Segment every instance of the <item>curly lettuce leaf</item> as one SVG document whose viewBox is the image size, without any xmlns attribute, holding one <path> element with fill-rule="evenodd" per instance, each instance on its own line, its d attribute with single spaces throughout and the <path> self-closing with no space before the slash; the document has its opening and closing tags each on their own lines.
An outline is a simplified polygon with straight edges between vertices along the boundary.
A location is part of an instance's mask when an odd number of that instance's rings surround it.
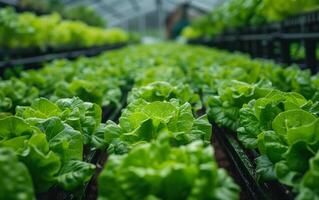
<svg viewBox="0 0 319 200">
<path fill-rule="evenodd" d="M 29 140 L 32 136 L 34 134 L 39 132 L 37 130 L 33 128 L 22 119 L 14 116 L 10 116 L 2 119 L 0 119 L 0 146 L 13 148 L 15 151 L 20 152 L 24 150 L 26 145 L 25 146 L 25 142 Z"/>
<path fill-rule="evenodd" d="M 32 178 L 35 192 L 40 193 L 48 191 L 53 186 L 57 184 L 68 190 L 72 190 L 83 184 L 90 179 L 96 166 L 83 162 L 83 137 L 80 132 L 75 130 L 70 126 L 62 122 L 60 118 L 56 117 L 50 117 L 46 119 L 36 118 L 28 118 L 26 121 L 19 117 L 11 116 L 0 120 L 1 130 L 1 134 L 0 147 L 6 147 L 15 151 L 18 156 L 20 161 L 27 167 Z M 37 116 L 42 116 L 44 112 L 42 112 Z M 52 113 L 48 111 L 47 113 Z"/>
<path fill-rule="evenodd" d="M 211 127 L 205 115 L 197 119 L 193 116 L 191 107 L 189 103 L 187 103 L 180 105 L 177 101 L 165 102 L 156 101 L 150 103 L 140 99 L 130 104 L 129 104 L 120 117 L 118 125 L 108 120 L 104 137 L 107 144 L 109 152 L 125 153 L 135 145 L 140 143 L 149 142 L 155 139 L 168 138 L 168 139 L 172 145 L 176 146 L 189 143 L 195 140 L 201 140 L 208 144 L 210 140 L 211 132 Z"/>
<path fill-rule="evenodd" d="M 287 135 L 289 130 L 294 129 L 297 127 L 302 127 L 302 129 L 307 129 L 304 126 L 309 124 L 315 121 L 316 117 L 310 113 L 301 109 L 292 109 L 294 110 L 290 110 L 283 112 L 279 113 L 273 120 L 272 123 L 272 127 L 275 132 L 282 135 Z M 306 136 L 306 135 L 308 131 L 307 130 L 301 135 Z M 294 133 L 290 133 L 291 137 L 293 137 L 292 134 Z"/>
<path fill-rule="evenodd" d="M 239 118 L 240 122 L 240 126 L 237 130 L 238 134 L 238 138 L 242 141 L 245 146 L 249 148 L 257 148 L 257 138 L 259 134 L 263 131 L 274 130 L 276 131 L 280 129 L 279 127 L 285 126 L 285 124 L 280 125 L 281 122 L 286 123 L 285 119 L 281 119 L 281 116 L 287 116 L 293 118 L 294 116 L 289 115 L 290 112 L 297 112 L 304 113 L 308 116 L 307 112 L 300 109 L 306 104 L 309 103 L 305 98 L 298 94 L 294 93 L 286 93 L 274 90 L 265 97 L 250 101 L 249 103 L 244 105 L 240 110 L 240 114 Z M 285 110 L 289 114 L 283 114 Z M 291 110 L 298 110 L 296 111 L 289 111 Z M 297 126 L 299 124 L 294 124 Z"/>
<path fill-rule="evenodd" d="M 39 193 L 47 191 L 51 187 L 55 184 L 58 173 L 61 167 L 61 161 L 59 156 L 52 151 L 49 150 L 49 145 L 47 142 L 44 134 L 35 134 L 29 141 L 28 147 L 23 151 L 19 157 L 22 162 L 27 166 L 32 177 L 33 182 L 36 192 Z"/>
<path fill-rule="evenodd" d="M 189 85 L 186 84 L 174 86 L 167 82 L 159 81 L 157 81 L 142 87 L 137 87 L 133 88 L 128 97 L 128 103 L 130 103 L 138 99 L 143 99 L 148 102 L 161 101 L 168 101 L 172 99 L 178 99 L 181 103 L 182 104 L 189 102 L 192 106 L 195 112 L 196 111 L 200 109 L 201 109 L 201 103 L 199 95 L 195 94 L 194 92 Z"/>
<path fill-rule="evenodd" d="M 71 160 L 62 167 L 57 178 L 57 184 L 63 189 L 68 191 L 73 190 L 83 185 L 90 180 L 95 170 L 95 165 L 81 161 L 77 160 Z"/>
<path fill-rule="evenodd" d="M 277 163 L 275 167 L 276 173 L 276 175 L 281 182 L 288 185 L 293 186 L 297 189 L 301 182 L 302 178 L 304 175 L 309 169 L 309 160 L 315 156 L 315 151 L 316 153 L 319 149 L 319 141 L 315 141 L 311 144 L 301 140 L 302 141 L 298 141 L 289 147 L 289 148 L 285 154 L 283 154 L 283 160 Z"/>
<path fill-rule="evenodd" d="M 99 200 L 110 199 L 198 199 L 238 199 L 238 193 L 239 189 L 229 176 L 222 170 L 218 169 L 217 165 L 212 159 L 212 150 L 210 146 L 206 147 L 200 142 L 195 142 L 188 145 L 176 148 L 164 143 L 153 142 L 137 146 L 127 154 L 123 155 L 111 155 L 99 178 Z"/>
<path fill-rule="evenodd" d="M 258 144 L 258 148 L 261 154 L 267 155 L 268 159 L 273 163 L 275 163 L 283 159 L 283 154 L 287 151 L 288 147 L 285 137 L 281 135 L 277 134 L 273 131 L 265 131 L 258 135 L 258 141 L 257 139 Z"/>
<path fill-rule="evenodd" d="M 299 200 L 318 199 L 319 199 L 319 191 L 318 187 L 319 183 L 319 150 L 314 157 L 310 159 L 309 164 L 310 162 L 310 167 L 306 174 L 304 175 L 300 188 L 300 195 L 299 193 L 296 199 Z"/>
<path fill-rule="evenodd" d="M 33 120 L 31 123 L 38 127 L 42 132 L 46 134 L 46 136 L 49 146 L 49 148 L 57 154 L 58 154 L 61 159 L 62 163 L 65 163 L 71 160 L 82 160 L 83 156 L 83 138 L 80 132 L 75 130 L 71 127 L 63 123 L 58 117 L 53 117 L 48 119 L 43 119 Z"/>
<path fill-rule="evenodd" d="M 221 84 L 218 89 L 218 95 L 206 95 L 204 101 L 206 106 L 209 119 L 216 122 L 218 125 L 229 128 L 235 131 L 239 126 L 239 111 L 243 104 L 247 103 L 251 100 L 266 96 L 270 92 L 272 91 L 271 87 L 271 83 L 265 80 L 261 80 L 261 81 L 255 84 L 250 84 L 243 82 L 233 80 L 231 81 L 226 81 Z"/>
<path fill-rule="evenodd" d="M 275 170 L 274 168 L 274 164 L 269 160 L 267 156 L 263 155 L 257 157 L 255 161 L 256 161 L 256 172 L 258 175 L 258 180 L 261 181 L 275 180 L 276 178 Z"/>
<path fill-rule="evenodd" d="M 0 104 L 0 112 L 9 112 L 13 113 L 15 109 L 16 106 L 21 105 L 30 105 L 35 99 L 39 97 L 39 90 L 35 87 L 30 86 L 28 85 L 24 82 L 16 78 L 12 78 L 9 80 L 2 80 L 0 83 L 0 99 L 2 100 Z"/>
<path fill-rule="evenodd" d="M 102 112 L 100 107 L 94 103 L 84 102 L 76 97 L 68 99 L 59 99 L 54 103 L 44 98 L 39 98 L 34 101 L 31 106 L 18 106 L 16 110 L 16 115 L 21 117 L 25 119 L 32 119 L 36 118 L 43 119 L 47 119 L 53 117 L 58 117 L 64 122 L 71 126 L 82 133 L 84 142 L 86 144 L 91 144 L 92 137 L 95 137 L 96 132 L 100 126 L 102 116 Z"/>
<path fill-rule="evenodd" d="M 1 187 L 0 188 L 0 199 L 13 200 L 36 200 L 35 195 L 33 187 L 32 179 L 27 168 L 23 163 L 19 161 L 17 156 L 13 150 L 8 148 L 0 148 L 0 172 L 1 176 L 0 183 Z"/>
</svg>

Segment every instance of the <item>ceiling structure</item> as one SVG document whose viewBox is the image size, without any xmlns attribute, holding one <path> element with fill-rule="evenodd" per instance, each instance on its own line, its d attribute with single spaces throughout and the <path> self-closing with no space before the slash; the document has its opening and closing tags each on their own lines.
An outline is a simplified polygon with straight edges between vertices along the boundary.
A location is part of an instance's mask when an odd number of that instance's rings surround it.
<svg viewBox="0 0 319 200">
<path fill-rule="evenodd" d="M 189 3 L 190 6 L 196 9 L 201 10 L 204 12 L 210 10 L 217 5 L 223 2 L 223 0 L 60 0 L 69 6 L 80 5 L 78 4 L 87 6 L 92 7 L 99 13 L 108 20 L 110 26 L 117 26 L 122 24 L 129 20 L 140 16 L 145 15 L 150 12 L 158 10 L 159 6 L 161 6 L 162 12 L 169 12 L 176 8 L 179 5 L 183 3 Z"/>
</svg>

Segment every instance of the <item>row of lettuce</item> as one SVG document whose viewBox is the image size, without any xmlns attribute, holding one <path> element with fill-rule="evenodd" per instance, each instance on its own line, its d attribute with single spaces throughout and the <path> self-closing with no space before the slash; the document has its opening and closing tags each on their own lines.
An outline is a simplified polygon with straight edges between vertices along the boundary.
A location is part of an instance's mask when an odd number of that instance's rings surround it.
<svg viewBox="0 0 319 200">
<path fill-rule="evenodd" d="M 194 20 L 190 26 L 183 31 L 183 36 L 189 39 L 193 39 L 199 37 L 204 38 L 202 37 L 210 38 L 219 34 L 227 29 L 231 29 L 249 26 L 254 26 L 266 23 L 268 22 L 279 21 L 291 16 L 319 9 L 319 0 L 247 0 L 229 0 L 231 1 L 226 1 L 215 8 L 208 14 L 199 18 Z"/>
<path fill-rule="evenodd" d="M 88 47 L 111 44 L 123 43 L 128 41 L 128 35 L 123 30 L 116 28 L 107 29 L 90 26 L 80 21 L 63 20 L 58 13 L 39 16 L 37 16 L 31 12 L 17 13 L 13 8 L 9 7 L 0 9 L 0 47 L 3 48 L 13 49 L 26 48 L 37 48 L 44 49 L 48 48 L 75 47 Z"/>
<path fill-rule="evenodd" d="M 260 155 L 256 160 L 257 167 L 256 169 L 261 181 L 278 180 L 286 185 L 291 186 L 298 194 L 297 199 L 317 199 L 319 194 L 317 187 L 319 183 L 318 178 L 319 173 L 318 169 L 319 153 L 318 117 L 319 105 L 316 99 L 307 99 L 299 93 L 293 92 L 283 92 L 272 87 L 266 82 L 262 81 L 255 84 L 250 84 L 234 81 L 226 88 L 221 89 L 217 95 L 209 96 L 206 102 L 209 109 L 209 116 L 222 126 L 229 128 L 237 132 L 238 138 L 247 149 L 259 149 Z"/>
<path fill-rule="evenodd" d="M 83 5 L 74 5 L 66 4 L 61 0 L 20 0 L 17 5 L 18 9 L 37 11 L 35 12 L 44 13 L 49 13 L 56 12 L 58 13 L 65 19 L 77 20 L 82 21 L 89 25 L 99 27 L 105 27 L 107 24 L 107 20 L 99 13 L 93 8 L 91 6 Z"/>
<path fill-rule="evenodd" d="M 199 95 L 193 90 L 186 77 L 186 72 L 182 70 L 189 58 L 185 59 L 178 54 L 172 55 L 173 48 L 186 48 L 178 45 L 167 44 L 156 46 L 138 46 L 110 52 L 94 58 L 82 58 L 75 61 L 62 60 L 50 64 L 38 71 L 24 71 L 20 76 L 1 81 L 0 154 L 0 171 L 9 175 L 4 179 L 2 197 L 6 199 L 34 199 L 45 192 L 49 192 L 56 187 L 69 192 L 83 187 L 90 180 L 97 166 L 89 162 L 85 149 L 106 149 L 110 156 L 99 178 L 99 199 L 238 199 L 239 188 L 223 169 L 219 169 L 214 159 L 212 147 L 210 143 L 212 129 L 206 115 L 200 116 L 195 115 L 202 107 Z M 125 91 L 133 85 L 127 99 L 128 105 L 123 110 L 118 123 L 111 121 L 101 122 L 101 107 L 117 106 Z M 188 49 L 188 57 L 193 55 Z M 194 58 L 200 61 L 200 56 Z"/>
<path fill-rule="evenodd" d="M 94 58 L 81 58 L 75 61 L 60 60 L 50 64 L 37 71 L 31 70 L 22 72 L 20 76 L 0 81 L 0 108 L 2 120 L 14 120 L 5 122 L 0 127 L 4 134 L 0 138 L 0 146 L 22 147 L 16 150 L 17 161 L 29 167 L 39 162 L 40 158 L 35 163 L 28 155 L 35 159 L 30 148 L 34 148 L 36 153 L 56 155 L 60 163 L 54 172 L 48 172 L 50 186 L 56 186 L 71 190 L 84 184 L 91 177 L 94 166 L 84 161 L 82 154 L 73 153 L 70 159 L 68 151 L 80 152 L 83 145 L 93 149 L 106 149 L 111 155 L 99 179 L 99 199 L 175 199 L 178 194 L 184 199 L 238 199 L 238 189 L 224 171 L 216 168 L 216 164 L 212 159 L 212 151 L 209 144 L 211 128 L 205 116 L 197 117 L 204 104 L 210 120 L 237 133 L 238 138 L 247 148 L 259 150 L 261 156 L 256 161 L 260 181 L 275 180 L 292 187 L 299 200 L 314 199 L 319 197 L 317 186 L 318 168 L 318 97 L 319 75 L 311 76 L 309 71 L 302 71 L 296 66 L 284 68 L 266 60 L 252 60 L 243 54 L 234 54 L 201 47 L 166 43 L 154 45 L 139 45 L 106 53 Z M 123 111 L 118 123 L 110 121 L 101 124 L 101 107 L 119 106 L 121 98 L 130 86 L 134 86 L 127 97 L 128 105 Z M 59 133 L 66 129 L 79 137 L 76 151 L 71 149 L 73 142 Z M 32 131 L 21 131 L 23 126 L 15 126 L 18 120 Z M 79 163 L 77 168 L 68 167 L 70 161 Z M 33 135 L 42 138 L 44 145 L 36 139 L 31 139 Z M 31 173 L 32 180 L 42 180 Z M 36 193 L 43 192 L 35 186 Z M 65 183 L 65 178 L 67 183 L 73 183 L 72 187 Z"/>
</svg>

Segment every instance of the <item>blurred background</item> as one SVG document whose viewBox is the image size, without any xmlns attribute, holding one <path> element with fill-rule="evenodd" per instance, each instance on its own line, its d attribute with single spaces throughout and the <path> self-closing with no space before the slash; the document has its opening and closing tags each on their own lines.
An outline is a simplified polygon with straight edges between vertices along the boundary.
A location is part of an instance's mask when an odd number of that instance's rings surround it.
<svg viewBox="0 0 319 200">
<path fill-rule="evenodd" d="M 7 1 L 1 0 L 3 6 L 12 4 L 19 11 L 32 11 L 41 14 L 56 12 L 66 19 L 81 20 L 89 25 L 101 27 L 120 27 L 129 32 L 137 33 L 141 36 L 153 36 L 161 38 L 169 37 L 170 38 L 174 38 L 181 33 L 181 31 L 185 26 L 189 25 L 191 20 L 211 11 L 215 7 L 227 1 L 223 0 L 5 0 Z"/>
<path fill-rule="evenodd" d="M 12 57 L 17 49 L 34 48 L 43 52 L 51 49 L 62 50 L 93 47 L 107 45 L 135 43 L 150 43 L 168 39 L 195 44 L 202 44 L 232 51 L 239 51 L 248 53 L 253 57 L 258 57 L 274 59 L 280 63 L 287 64 L 298 63 L 301 67 L 310 66 L 317 68 L 319 53 L 317 42 L 319 38 L 319 0 L 0 0 L 0 54 L 8 55 Z M 26 51 L 16 53 L 20 56 Z M 36 56 L 39 51 L 32 51 Z M 9 53 L 8 49 L 15 49 Z"/>
</svg>

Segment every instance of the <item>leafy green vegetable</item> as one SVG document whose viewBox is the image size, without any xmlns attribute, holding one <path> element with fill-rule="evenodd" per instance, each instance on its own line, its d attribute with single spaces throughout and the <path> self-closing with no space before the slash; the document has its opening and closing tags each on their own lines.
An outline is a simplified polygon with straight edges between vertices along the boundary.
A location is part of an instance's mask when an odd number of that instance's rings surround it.
<svg viewBox="0 0 319 200">
<path fill-rule="evenodd" d="M 248 104 L 243 105 L 243 108 L 240 109 L 240 125 L 241 127 L 237 129 L 238 134 L 238 138 L 242 141 L 244 145 L 250 148 L 257 148 L 257 136 L 263 131 L 271 130 L 273 129 L 277 131 L 281 125 L 282 126 L 286 126 L 286 124 L 280 125 L 280 123 L 286 123 L 285 119 L 280 119 L 280 116 L 286 116 L 290 117 L 289 112 L 294 112 L 289 110 L 301 108 L 308 103 L 306 99 L 302 96 L 296 93 L 285 93 L 275 90 L 265 96 L 265 97 L 250 101 Z M 307 116 L 306 111 L 299 110 L 295 112 L 303 114 Z M 284 111 L 289 111 L 288 115 L 282 114 L 278 116 L 276 115 Z M 276 117 L 276 121 L 274 120 Z"/>
<path fill-rule="evenodd" d="M 0 96 L 1 100 L 0 107 L 0 112 L 10 112 L 14 111 L 16 105 L 21 105 L 21 106 L 30 104 L 33 100 L 39 96 L 39 92 L 37 88 L 33 87 L 29 87 L 27 84 L 22 81 L 17 79 L 18 78 L 12 78 L 12 79 L 4 81 L 0 81 Z"/>
<path fill-rule="evenodd" d="M 232 29 L 252 25 L 259 25 L 264 23 L 282 20 L 288 17 L 313 10 L 318 10 L 319 2 L 315 0 L 244 0 L 230 0 L 222 3 L 218 6 L 214 7 L 211 12 L 193 21 L 190 27 L 185 28 L 182 36 L 187 39 L 202 38 L 210 38 L 222 33 L 228 29 Z"/>
<path fill-rule="evenodd" d="M 46 140 L 44 134 L 37 134 L 30 139 L 28 147 L 23 151 L 20 157 L 21 161 L 27 166 L 30 172 L 36 192 L 39 193 L 47 191 L 51 187 L 55 184 L 56 178 L 61 166 L 61 162 L 59 156 L 52 151 L 49 150 L 49 146 Z M 36 144 L 41 145 L 40 148 Z"/>
<path fill-rule="evenodd" d="M 238 199 L 239 188 L 234 183 L 231 178 L 227 176 L 224 170 L 218 168 L 216 164 L 212 159 L 212 150 L 211 146 L 207 146 L 198 140 L 186 146 L 172 147 L 167 143 L 162 144 L 155 142 L 144 144 L 137 146 L 127 154 L 123 155 L 111 155 L 106 165 L 99 178 L 99 200 L 110 199 L 198 199 Z"/>
<path fill-rule="evenodd" d="M 265 96 L 271 91 L 271 83 L 267 81 L 262 81 L 256 84 L 251 85 L 246 83 L 233 80 L 229 82 L 225 82 L 219 87 L 218 91 L 218 95 L 215 96 L 207 95 L 205 102 L 207 109 L 208 117 L 219 125 L 235 130 L 239 127 L 239 110 L 243 104 L 248 102 L 253 99 Z"/>
<path fill-rule="evenodd" d="M 70 99 L 60 99 L 55 103 L 52 102 L 44 98 L 40 98 L 35 100 L 30 107 L 24 107 L 18 106 L 16 110 L 16 115 L 27 119 L 32 118 L 29 120 L 38 121 L 33 118 L 39 118 L 38 122 L 42 120 L 39 119 L 47 119 L 53 117 L 58 117 L 64 122 L 71 126 L 82 133 L 84 142 L 86 144 L 90 144 L 93 136 L 94 137 L 97 130 L 100 126 L 102 115 L 101 109 L 98 105 L 88 102 L 84 102 L 75 96 L 74 98 Z M 62 127 L 61 123 L 57 125 L 52 125 L 52 119 L 50 122 L 46 122 L 45 129 L 50 125 L 55 127 L 51 129 L 56 129 L 56 127 Z M 80 140 L 82 141 L 82 137 Z"/>
<path fill-rule="evenodd" d="M 140 143 L 149 142 L 155 139 L 160 139 L 167 135 L 172 145 L 177 146 L 190 143 L 191 141 L 198 140 L 203 140 L 205 144 L 208 144 L 210 140 L 211 130 L 211 126 L 208 122 L 205 115 L 197 119 L 193 116 L 191 107 L 189 103 L 180 104 L 178 101 L 173 99 L 170 102 L 162 101 L 147 102 L 142 99 L 138 99 L 127 106 L 120 117 L 118 125 L 111 121 L 107 122 L 105 134 L 105 139 L 109 147 L 109 152 L 120 153 L 125 153 L 134 146 Z"/>
<path fill-rule="evenodd" d="M 18 160 L 17 156 L 14 151 L 8 148 L 0 148 L 0 172 L 1 176 L 0 183 L 1 187 L 0 188 L 0 199 L 15 200 L 35 200 L 35 196 L 31 177 L 26 166 Z"/>
<path fill-rule="evenodd" d="M 83 162 L 83 138 L 80 132 L 76 131 L 68 125 L 63 123 L 60 118 L 55 117 L 51 117 L 47 119 L 33 118 L 28 118 L 25 120 L 15 116 L 10 116 L 0 120 L 0 148 L 3 147 L 9 148 L 15 151 L 19 159 L 27 168 L 32 178 L 35 192 L 38 193 L 44 192 L 48 190 L 53 186 L 58 184 L 66 190 L 72 190 L 88 181 L 92 175 L 95 168 L 95 166 L 91 164 Z M 33 107 L 42 108 L 43 104 L 36 102 Z M 50 111 L 57 109 L 52 109 L 46 112 L 47 115 L 54 113 Z M 68 177 L 73 177 L 72 181 L 68 180 Z M 39 113 L 43 115 L 44 113 Z"/>
<path fill-rule="evenodd" d="M 142 99 L 149 102 L 158 101 L 165 101 L 163 100 L 169 101 L 169 100 L 174 98 L 180 101 L 181 101 L 182 104 L 188 102 L 192 105 L 194 111 L 201 109 L 201 103 L 199 95 L 195 94 L 193 90 L 191 89 L 189 85 L 182 85 L 174 86 L 166 82 L 157 81 L 149 84 L 145 86 L 138 88 L 133 88 L 129 95 L 128 100 L 129 103 L 141 98 Z"/>
<path fill-rule="evenodd" d="M 318 183 L 319 177 L 319 169 L 318 171 L 319 163 L 319 150 L 314 157 L 310 159 L 310 168 L 308 172 L 305 175 L 303 179 L 301 184 L 300 193 L 297 197 L 296 199 L 301 200 L 314 199 L 318 199 L 319 197 Z"/>
<path fill-rule="evenodd" d="M 222 51 L 196 46 L 166 43 L 153 45 L 139 45 L 109 52 L 93 58 L 80 58 L 75 61 L 60 60 L 49 64 L 38 70 L 27 70 L 20 73 L 19 78 L 13 77 L 0 81 L 0 148 L 9 148 L 13 150 L 21 163 L 26 166 L 33 182 L 35 194 L 58 186 L 64 190 L 75 190 L 82 186 L 90 179 L 95 167 L 83 161 L 83 157 L 88 158 L 87 151 L 97 148 L 102 149 L 108 148 L 110 155 L 121 154 L 125 157 L 140 147 L 141 143 L 158 143 L 168 145 L 170 149 L 179 149 L 195 141 L 201 141 L 205 147 L 210 143 L 211 127 L 205 115 L 201 116 L 205 109 L 200 109 L 201 101 L 205 104 L 210 120 L 238 132 L 238 137 L 248 148 L 257 148 L 262 155 L 256 161 L 258 174 L 261 181 L 276 179 L 290 186 L 301 195 L 311 197 L 310 193 L 317 192 L 312 186 L 303 186 L 303 178 L 312 168 L 309 160 L 314 158 L 319 148 L 317 129 L 319 112 L 318 95 L 319 78 L 295 67 L 282 68 L 270 61 L 252 60 L 248 56 L 237 53 L 233 54 Z M 217 199 L 232 199 L 232 193 L 223 187 L 213 190 L 209 187 L 197 190 L 197 185 L 206 184 L 206 179 L 196 181 L 186 175 L 171 182 L 183 188 L 196 183 L 196 190 L 186 190 L 179 193 L 195 192 L 197 196 L 189 199 L 202 199 L 212 191 Z M 101 123 L 101 105 L 107 110 L 118 110 L 129 90 L 128 107 L 123 110 L 118 123 L 113 122 Z M 143 197 L 157 199 L 162 198 L 152 193 Z M 217 173 L 218 178 L 226 182 L 225 173 Z M 149 168 L 141 162 L 144 167 L 138 173 L 145 174 Z M 205 169 L 205 165 L 194 164 L 194 169 Z M 166 195 L 167 188 L 154 185 Z M 117 190 L 126 195 L 124 189 L 117 187 L 109 190 Z M 178 154 L 173 160 L 183 159 L 184 155 Z M 132 186 L 120 183 L 121 187 Z M 174 193 L 170 198 L 175 198 L 178 193 Z M 121 170 L 131 170 L 122 166 Z M 151 181 L 160 182 L 160 178 Z M 159 165 L 155 162 L 149 166 Z"/>
<path fill-rule="evenodd" d="M 129 36 L 122 30 L 117 28 L 105 29 L 89 26 L 82 22 L 78 21 L 62 20 L 60 15 L 57 13 L 41 16 L 37 16 L 34 14 L 29 12 L 19 13 L 15 12 L 13 8 L 9 8 L 0 9 L 0 46 L 6 48 L 17 48 L 36 47 L 43 49 L 51 47 L 55 48 L 67 45 L 73 47 L 89 47 L 108 44 L 112 44 L 124 42 L 127 42 Z"/>
<path fill-rule="evenodd" d="M 314 198 L 313 190 L 303 189 L 302 182 L 309 170 L 309 160 L 313 158 L 319 149 L 318 126 L 318 119 L 316 109 L 317 105 L 311 101 L 307 101 L 304 97 L 297 93 L 285 93 L 274 90 L 264 97 L 251 101 L 240 110 L 240 121 L 241 127 L 237 129 L 239 139 L 249 148 L 258 148 L 262 155 L 256 159 L 257 167 L 257 172 L 261 180 L 272 180 L 278 178 L 280 182 L 293 187 L 297 191 L 301 192 L 298 198 L 303 199 Z"/>
<path fill-rule="evenodd" d="M 73 160 L 64 165 L 63 167 L 59 173 L 59 175 L 57 178 L 58 185 L 59 185 L 66 190 L 72 190 L 77 188 L 90 180 L 91 177 L 95 170 L 95 165 L 81 161 L 77 160 Z"/>
</svg>

